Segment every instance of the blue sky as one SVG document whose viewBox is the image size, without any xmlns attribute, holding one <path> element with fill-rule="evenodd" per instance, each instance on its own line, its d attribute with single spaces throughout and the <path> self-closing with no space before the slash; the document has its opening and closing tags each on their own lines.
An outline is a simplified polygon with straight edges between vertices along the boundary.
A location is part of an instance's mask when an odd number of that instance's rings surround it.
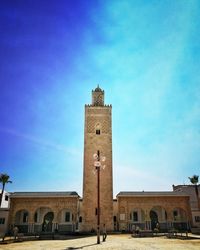
<svg viewBox="0 0 200 250">
<path fill-rule="evenodd" d="M 189 184 L 188 176 L 199 175 L 200 163 L 200 33 L 200 4 L 199 0 L 153 1 L 142 0 L 126 1 L 110 0 L 106 1 L 22 0 L 1 0 L 0 5 L 0 151 L 0 172 L 8 173 L 13 182 L 6 187 L 10 191 L 42 191 L 75 190 L 82 196 L 83 153 L 84 105 L 91 103 L 91 91 L 99 84 L 105 91 L 105 103 L 113 105 L 113 164 L 114 194 L 126 190 L 138 191 L 171 190 L 172 184 Z"/>
</svg>

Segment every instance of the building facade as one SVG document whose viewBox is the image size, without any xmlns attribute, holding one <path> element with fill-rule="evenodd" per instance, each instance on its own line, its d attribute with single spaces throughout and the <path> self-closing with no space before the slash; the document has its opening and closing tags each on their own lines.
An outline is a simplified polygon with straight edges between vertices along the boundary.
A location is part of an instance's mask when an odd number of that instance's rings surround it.
<svg viewBox="0 0 200 250">
<path fill-rule="evenodd" d="M 96 156 L 98 156 L 98 164 L 100 164 L 100 184 L 99 188 L 100 192 L 100 225 L 106 224 L 107 231 L 131 231 L 133 227 L 138 226 L 142 229 L 153 230 L 159 221 L 161 231 L 166 231 L 172 228 L 183 229 L 189 229 L 193 226 L 200 226 L 198 223 L 194 223 L 193 217 L 199 215 L 199 197 L 194 198 L 192 195 L 183 188 L 180 193 L 176 187 L 172 192 L 120 192 L 114 200 L 113 197 L 112 141 L 112 105 L 104 105 L 104 91 L 98 86 L 92 93 L 92 103 L 89 105 L 85 105 L 84 147 L 83 182 L 83 196 L 81 199 L 76 192 L 18 192 L 10 194 L 10 199 L 11 203 L 10 207 L 9 220 L 10 230 L 15 225 L 19 227 L 20 232 L 27 233 L 56 232 L 62 233 L 85 232 L 91 232 L 96 231 L 98 210 L 97 201 L 97 183 Z M 193 202 L 196 198 L 197 203 Z"/>
</svg>

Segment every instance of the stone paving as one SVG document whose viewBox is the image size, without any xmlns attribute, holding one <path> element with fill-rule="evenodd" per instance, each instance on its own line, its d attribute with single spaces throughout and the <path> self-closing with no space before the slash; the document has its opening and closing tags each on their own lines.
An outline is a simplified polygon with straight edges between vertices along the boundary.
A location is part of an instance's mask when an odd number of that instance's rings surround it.
<svg viewBox="0 0 200 250">
<path fill-rule="evenodd" d="M 200 249 L 200 238 L 192 239 L 169 239 L 165 237 L 138 238 L 134 238 L 126 234 L 121 235 L 108 235 L 106 242 L 103 242 L 99 245 L 96 244 L 96 236 L 82 238 L 78 238 L 65 240 L 41 240 L 31 241 L 19 242 L 8 244 L 1 244 L 0 247 L 1 250 L 66 250 L 85 249 L 83 250 L 92 249 L 97 249 L 120 250 L 195 250 Z"/>
</svg>

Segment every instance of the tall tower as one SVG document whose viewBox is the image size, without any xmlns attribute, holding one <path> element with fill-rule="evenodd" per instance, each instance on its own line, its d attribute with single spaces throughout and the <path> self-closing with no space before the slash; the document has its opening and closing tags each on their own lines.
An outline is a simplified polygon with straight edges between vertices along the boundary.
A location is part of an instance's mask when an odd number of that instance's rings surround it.
<svg viewBox="0 0 200 250">
<path fill-rule="evenodd" d="M 97 222 L 97 174 L 95 171 L 93 155 L 98 152 L 100 156 L 105 156 L 106 160 L 103 164 L 105 164 L 105 168 L 101 168 L 100 173 L 100 213 L 101 227 L 105 222 L 107 230 L 113 230 L 113 188 L 112 165 L 112 119 L 111 115 L 112 107 L 111 105 L 104 105 L 104 92 L 99 86 L 94 90 L 92 92 L 92 105 L 85 105 L 85 117 L 84 140 L 84 165 L 83 188 L 83 204 L 82 208 L 83 222 L 83 230 L 86 231 L 96 230 Z"/>
</svg>

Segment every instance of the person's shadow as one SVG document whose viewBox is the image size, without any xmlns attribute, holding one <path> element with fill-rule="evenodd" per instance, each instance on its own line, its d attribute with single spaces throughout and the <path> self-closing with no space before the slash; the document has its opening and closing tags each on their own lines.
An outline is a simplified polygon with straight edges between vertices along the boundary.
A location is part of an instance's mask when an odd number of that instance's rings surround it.
<svg viewBox="0 0 200 250">
<path fill-rule="evenodd" d="M 82 249 L 85 247 L 87 247 L 97 245 L 97 243 L 93 243 L 95 244 L 86 245 L 78 247 L 68 247 L 65 249 L 63 250 L 69 250 Z"/>
</svg>

